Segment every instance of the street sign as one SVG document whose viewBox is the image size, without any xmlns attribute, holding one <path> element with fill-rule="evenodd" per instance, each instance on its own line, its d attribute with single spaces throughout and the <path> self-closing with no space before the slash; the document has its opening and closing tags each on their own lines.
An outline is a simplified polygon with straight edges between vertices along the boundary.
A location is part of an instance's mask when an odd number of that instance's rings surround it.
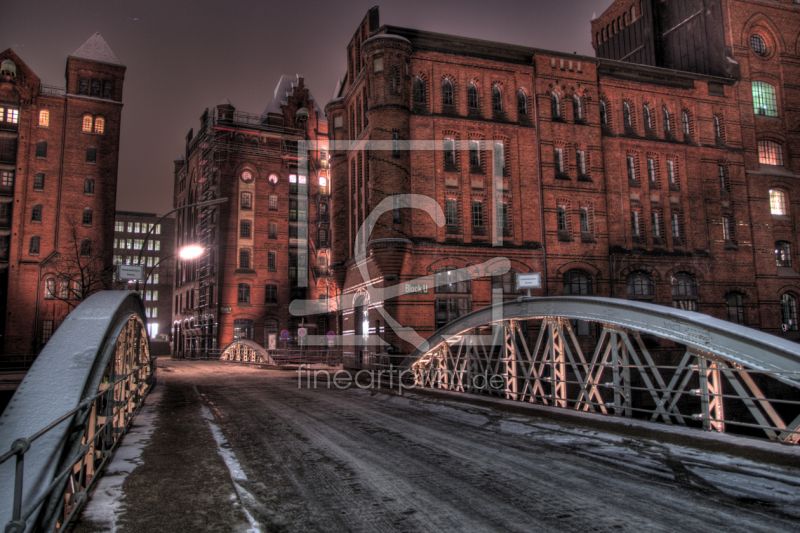
<svg viewBox="0 0 800 533">
<path fill-rule="evenodd" d="M 429 294 L 429 283 L 404 283 L 404 294 Z"/>
<path fill-rule="evenodd" d="M 327 337 L 329 340 L 333 340 L 335 337 L 335 333 L 334 331 L 330 331 L 327 333 Z"/>
<path fill-rule="evenodd" d="M 144 265 L 126 265 L 120 264 L 117 268 L 118 279 L 121 281 L 134 280 L 140 280 L 144 279 Z"/>
<path fill-rule="evenodd" d="M 305 328 L 299 328 L 298 331 L 298 337 L 302 338 L 306 336 L 307 334 L 307 329 Z"/>
<path fill-rule="evenodd" d="M 517 285 L 517 289 L 541 289 L 541 273 L 537 273 L 523 274 L 518 273 L 516 279 Z"/>
<path fill-rule="evenodd" d="M 280 339 L 278 339 L 282 342 L 287 342 L 291 340 L 290 334 L 288 330 L 282 330 L 280 334 Z"/>
</svg>

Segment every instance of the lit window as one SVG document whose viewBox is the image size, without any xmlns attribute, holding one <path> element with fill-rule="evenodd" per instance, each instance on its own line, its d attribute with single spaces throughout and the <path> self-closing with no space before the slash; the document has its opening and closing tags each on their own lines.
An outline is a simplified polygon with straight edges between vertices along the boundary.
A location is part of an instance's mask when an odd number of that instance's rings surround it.
<svg viewBox="0 0 800 533">
<path fill-rule="evenodd" d="M 82 131 L 85 132 L 92 132 L 92 128 L 93 122 L 92 117 L 88 115 L 87 115 L 83 117 L 82 122 Z"/>
<path fill-rule="evenodd" d="M 327 177 L 321 176 L 323 177 L 319 177 L 319 189 L 320 194 L 325 195 L 327 194 L 327 190 L 328 182 Z"/>
<path fill-rule="evenodd" d="M 778 117 L 776 93 L 774 85 L 761 81 L 752 81 L 752 92 L 754 109 L 754 113 L 758 115 L 774 117 Z"/>
<path fill-rule="evenodd" d="M 277 195 L 270 195 L 268 199 L 268 209 L 272 211 L 277 211 L 278 207 L 278 199 Z"/>
<path fill-rule="evenodd" d="M 758 146 L 759 160 L 760 164 L 779 165 L 783 165 L 784 163 L 782 149 L 781 145 L 772 141 L 765 140 L 763 141 L 758 141 Z"/>
<path fill-rule="evenodd" d="M 4 187 L 13 187 L 14 183 L 14 171 L 6 170 L 2 170 L 0 173 L 0 183 Z"/>
<path fill-rule="evenodd" d="M 104 132 L 104 119 L 100 117 L 99 117 L 95 119 L 94 128 L 94 133 L 99 134 L 103 134 Z"/>
<path fill-rule="evenodd" d="M 771 215 L 787 215 L 786 198 L 785 192 L 781 190 L 775 189 L 770 189 L 769 192 L 770 205 Z"/>
<path fill-rule="evenodd" d="M 49 127 L 49 122 L 50 114 L 48 110 L 41 110 L 39 114 L 39 126 L 45 127 Z"/>
<path fill-rule="evenodd" d="M 19 110 L 15 108 L 6 108 L 5 122 L 12 124 L 17 124 L 19 120 Z M 0 120 L 2 117 L 2 108 L 0 108 Z"/>
<path fill-rule="evenodd" d="M 121 221 L 116 221 L 115 224 L 115 231 L 118 232 L 124 232 L 125 230 L 125 223 Z"/>
</svg>

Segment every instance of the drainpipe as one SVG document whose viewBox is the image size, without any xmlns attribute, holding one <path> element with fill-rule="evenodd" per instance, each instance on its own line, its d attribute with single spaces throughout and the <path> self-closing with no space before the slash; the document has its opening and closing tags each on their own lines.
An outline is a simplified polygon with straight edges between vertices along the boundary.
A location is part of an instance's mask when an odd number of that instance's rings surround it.
<svg viewBox="0 0 800 533">
<path fill-rule="evenodd" d="M 545 222 L 543 196 L 543 174 L 542 165 L 541 134 L 538 107 L 538 96 L 535 83 L 535 55 L 532 59 L 534 70 L 534 81 L 532 87 L 534 110 L 534 125 L 536 132 L 537 143 L 538 161 L 539 198 L 540 202 L 540 223 L 542 239 L 543 278 L 544 292 L 544 296 L 549 296 L 546 245 Z"/>
</svg>

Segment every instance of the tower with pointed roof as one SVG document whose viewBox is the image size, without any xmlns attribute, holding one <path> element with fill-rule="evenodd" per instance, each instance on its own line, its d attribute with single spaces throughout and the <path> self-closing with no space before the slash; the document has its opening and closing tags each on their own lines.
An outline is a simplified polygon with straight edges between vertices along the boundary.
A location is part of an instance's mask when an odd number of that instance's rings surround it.
<svg viewBox="0 0 800 533">
<path fill-rule="evenodd" d="M 89 293 L 104 288 L 112 263 L 120 126 L 125 68 L 99 33 L 95 33 L 66 60 L 65 87 L 47 85 L 10 49 L 0 52 L 0 114 L 0 314 L 0 331 L 3 354 L 37 354 L 69 312 Z"/>
</svg>

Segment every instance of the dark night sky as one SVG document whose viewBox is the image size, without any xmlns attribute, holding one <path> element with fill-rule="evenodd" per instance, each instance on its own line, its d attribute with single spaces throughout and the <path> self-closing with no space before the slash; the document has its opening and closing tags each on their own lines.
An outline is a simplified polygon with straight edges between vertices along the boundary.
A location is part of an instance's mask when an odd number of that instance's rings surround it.
<svg viewBox="0 0 800 533">
<path fill-rule="evenodd" d="M 46 84 L 64 86 L 65 59 L 98 30 L 121 62 L 127 66 L 124 90 L 117 209 L 164 213 L 172 208 L 172 161 L 183 152 L 184 138 L 190 127 L 197 129 L 201 113 L 227 96 L 239 110 L 261 114 L 269 101 L 281 74 L 304 74 L 306 83 L 323 108 L 346 69 L 345 47 L 361 19 L 377 0 L 351 0 L 345 3 L 320 1 L 164 0 L 3 0 L 0 18 L 0 50 L 11 47 Z M 384 0 L 380 5 L 381 23 L 592 56 L 589 22 L 593 13 L 600 15 L 613 0 L 508 0 L 478 1 Z"/>
</svg>

